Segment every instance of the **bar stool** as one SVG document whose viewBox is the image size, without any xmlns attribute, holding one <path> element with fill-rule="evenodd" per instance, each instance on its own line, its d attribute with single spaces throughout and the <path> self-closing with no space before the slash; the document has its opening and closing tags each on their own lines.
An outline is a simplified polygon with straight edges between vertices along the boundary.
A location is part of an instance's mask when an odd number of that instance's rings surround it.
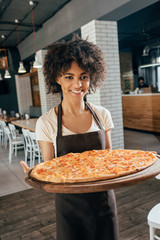
<svg viewBox="0 0 160 240">
<path fill-rule="evenodd" d="M 147 218 L 148 220 L 149 229 L 150 233 L 150 240 L 152 240 L 156 239 L 160 240 L 160 236 L 159 238 L 156 234 L 156 229 L 160 229 L 160 203 L 156 205 L 150 210 L 150 211 Z"/>
</svg>

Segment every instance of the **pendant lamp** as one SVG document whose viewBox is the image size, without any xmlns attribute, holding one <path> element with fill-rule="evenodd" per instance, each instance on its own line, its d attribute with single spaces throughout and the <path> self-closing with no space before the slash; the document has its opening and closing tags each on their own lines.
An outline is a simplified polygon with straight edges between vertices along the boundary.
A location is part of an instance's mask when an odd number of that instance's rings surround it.
<svg viewBox="0 0 160 240">
<path fill-rule="evenodd" d="M 21 56 L 20 45 L 19 35 L 18 26 L 18 19 L 15 19 L 16 27 L 17 36 L 18 46 L 20 57 L 20 61 L 18 71 L 18 73 L 26 73 L 26 71 L 23 64 Z"/>
<path fill-rule="evenodd" d="M 25 69 L 22 61 L 21 60 L 19 64 L 21 64 L 19 66 L 18 73 L 26 73 L 26 69 Z"/>
<path fill-rule="evenodd" d="M 42 66 L 40 62 L 38 60 L 37 55 L 35 55 L 35 60 L 33 64 L 33 68 L 42 68 Z"/>
<path fill-rule="evenodd" d="M 31 7 L 32 20 L 33 30 L 34 41 L 35 49 L 35 60 L 33 64 L 33 68 L 42 68 L 42 65 L 38 60 L 36 53 L 37 53 L 36 40 L 35 27 L 34 20 L 33 9 L 33 5 L 34 5 L 33 1 L 29 1 L 29 4 Z"/>
<path fill-rule="evenodd" d="M 6 69 L 5 71 L 4 78 L 11 78 L 11 76 L 8 70 Z"/>
<path fill-rule="evenodd" d="M 26 69 L 25 69 L 22 61 L 20 61 L 18 71 L 18 73 L 26 73 Z"/>
</svg>

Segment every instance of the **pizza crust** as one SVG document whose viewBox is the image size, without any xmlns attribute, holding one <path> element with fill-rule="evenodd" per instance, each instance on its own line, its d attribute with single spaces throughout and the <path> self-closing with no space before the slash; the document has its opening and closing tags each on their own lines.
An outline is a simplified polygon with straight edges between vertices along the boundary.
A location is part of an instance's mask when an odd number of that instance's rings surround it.
<svg viewBox="0 0 160 240">
<path fill-rule="evenodd" d="M 45 182 L 62 183 L 71 183 L 86 182 L 104 180 L 118 177 L 131 174 L 142 170 L 150 166 L 156 161 L 157 157 L 155 152 L 142 151 L 138 150 L 125 150 L 119 149 L 117 150 L 98 150 L 86 151 L 82 153 L 70 153 L 64 156 L 56 158 L 50 161 L 41 163 L 37 165 L 32 169 L 31 173 L 31 177 L 37 180 Z M 74 174 L 75 171 L 78 174 Z"/>
</svg>

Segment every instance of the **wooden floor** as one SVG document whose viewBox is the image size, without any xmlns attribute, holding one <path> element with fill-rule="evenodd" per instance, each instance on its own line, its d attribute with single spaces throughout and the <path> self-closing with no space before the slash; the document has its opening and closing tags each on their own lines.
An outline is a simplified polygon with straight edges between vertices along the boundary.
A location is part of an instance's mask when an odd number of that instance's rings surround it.
<svg viewBox="0 0 160 240">
<path fill-rule="evenodd" d="M 28 240 L 32 239 L 41 240 L 52 240 L 56 239 L 55 207 L 54 194 L 49 193 L 45 193 L 34 189 L 30 189 L 24 191 L 5 196 L 0 198 L 0 234 L 1 240 Z M 150 209 L 155 205 L 160 202 L 160 181 L 154 178 L 133 186 L 128 187 L 119 189 L 115 191 L 117 200 L 117 204 L 119 217 L 120 239 L 123 240 L 149 240 L 149 234 L 147 222 L 147 216 Z"/>
</svg>

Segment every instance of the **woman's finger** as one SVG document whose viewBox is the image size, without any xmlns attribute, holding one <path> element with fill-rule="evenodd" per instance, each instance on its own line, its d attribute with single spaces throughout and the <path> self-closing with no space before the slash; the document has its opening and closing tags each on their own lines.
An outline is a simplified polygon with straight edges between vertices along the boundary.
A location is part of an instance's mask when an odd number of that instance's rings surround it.
<svg viewBox="0 0 160 240">
<path fill-rule="evenodd" d="M 27 164 L 23 161 L 20 161 L 20 163 L 22 166 L 25 173 L 27 173 L 30 169 Z"/>
</svg>

